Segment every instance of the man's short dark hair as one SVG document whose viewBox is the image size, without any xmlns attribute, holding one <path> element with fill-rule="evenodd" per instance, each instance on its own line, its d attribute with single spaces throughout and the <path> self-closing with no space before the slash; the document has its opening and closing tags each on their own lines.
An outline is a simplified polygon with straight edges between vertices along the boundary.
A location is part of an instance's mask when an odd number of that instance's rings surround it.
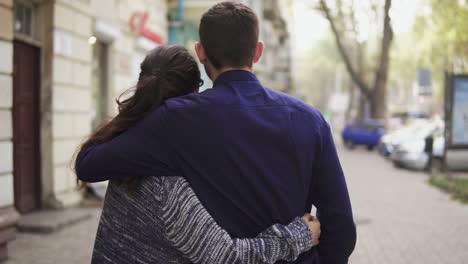
<svg viewBox="0 0 468 264">
<path fill-rule="evenodd" d="M 224 67 L 251 67 L 253 63 L 253 59 L 255 54 L 258 41 L 259 29 L 259 24 L 257 16 L 252 9 L 245 5 L 237 2 L 226 1 L 213 6 L 202 16 L 199 29 L 200 41 L 209 60 L 216 69 L 220 69 Z"/>
</svg>

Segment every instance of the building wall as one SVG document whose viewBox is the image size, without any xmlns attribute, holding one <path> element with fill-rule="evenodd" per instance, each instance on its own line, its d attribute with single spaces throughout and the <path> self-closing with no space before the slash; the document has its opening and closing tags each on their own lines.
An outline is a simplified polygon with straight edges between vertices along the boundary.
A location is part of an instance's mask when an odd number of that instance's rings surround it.
<svg viewBox="0 0 468 264">
<path fill-rule="evenodd" d="M 91 18 L 89 11 L 89 1 L 56 1 L 54 8 L 53 33 L 54 45 L 54 52 L 52 56 L 52 144 L 52 175 L 43 175 L 43 179 L 50 176 L 53 187 L 47 190 L 49 199 L 57 198 L 64 206 L 78 202 L 80 197 L 74 189 L 76 185 L 70 166 L 73 154 L 83 137 L 90 133 L 91 129 L 89 118 L 89 114 L 91 106 L 91 95 L 90 91 L 91 77 L 91 66 L 92 52 L 91 47 L 88 43 L 88 38 L 92 35 Z M 57 45 L 60 40 L 65 44 Z"/>
<path fill-rule="evenodd" d="M 270 0 L 246 0 L 252 6 L 259 16 L 260 24 L 260 39 L 265 43 L 265 48 L 263 56 L 260 62 L 255 68 L 255 70 L 265 86 L 285 92 L 291 92 L 291 70 L 290 65 L 291 55 L 291 51 L 289 43 L 289 35 L 287 25 L 285 18 L 285 13 L 283 9 L 285 8 L 284 1 Z"/>
<path fill-rule="evenodd" d="M 115 99 L 120 92 L 136 84 L 139 71 L 139 65 L 146 52 L 157 45 L 130 30 L 130 18 L 136 14 L 138 24 L 144 12 L 150 13 L 147 27 L 167 40 L 167 0 L 37 0 L 28 2 L 24 3 L 34 3 L 38 16 L 33 25 L 36 29 L 34 39 L 25 41 L 31 41 L 40 48 L 41 55 L 40 84 L 40 145 L 41 189 L 41 207 L 61 208 L 78 203 L 81 199 L 81 194 L 76 187 L 76 178 L 72 170 L 73 156 L 79 145 L 92 131 L 93 98 L 92 91 L 93 47 L 88 40 L 93 36 L 108 44 L 108 82 L 107 97 L 102 100 L 108 105 L 107 113 L 110 117 L 116 113 Z M 15 35 L 13 25 L 15 0 L 0 0 L 0 228 L 0 261 L 6 257 L 6 243 L 14 237 L 14 226 L 19 216 L 14 207 L 13 132 L 12 108 L 13 104 L 13 39 L 20 36 Z"/>
<path fill-rule="evenodd" d="M 0 95 L 0 262 L 7 258 L 7 243 L 15 237 L 15 225 L 19 216 L 13 206 L 14 202 L 13 169 L 12 116 L 12 83 L 13 61 L 13 47 L 12 43 L 13 37 L 13 5 L 12 0 L 0 0 Z"/>
<path fill-rule="evenodd" d="M 156 45 L 150 41 L 142 41 L 142 37 L 136 32 L 131 31 L 129 22 L 132 15 L 138 13 L 137 24 L 143 12 L 149 12 L 149 21 L 146 26 L 167 40 L 167 0 L 57 0 L 55 1 L 38 1 L 37 7 L 40 18 L 37 22 L 41 49 L 41 126 L 41 190 L 43 207 L 61 208 L 80 202 L 81 194 L 76 188 L 76 178 L 72 171 L 73 157 L 79 145 L 92 131 L 91 121 L 93 112 L 91 87 L 92 83 L 92 75 L 93 47 L 89 42 L 90 37 L 95 36 L 109 45 L 108 64 L 109 68 L 108 79 L 107 113 L 110 117 L 116 113 L 116 106 L 114 100 L 121 92 L 136 84 L 139 71 L 139 65 L 148 50 Z M 13 165 L 12 122 L 13 86 L 12 81 L 13 47 L 12 42 L 15 35 L 13 31 L 13 14 L 14 0 L 0 0 L 0 157 L 0 209 L 14 205 L 14 178 Z M 113 39 L 105 35 L 107 31 L 113 31 Z M 104 24 L 105 30 L 98 30 L 97 24 Z"/>
<path fill-rule="evenodd" d="M 79 202 L 80 196 L 76 190 L 76 182 L 70 166 L 74 154 L 77 148 L 83 140 L 92 131 L 91 122 L 93 113 L 91 88 L 92 82 L 92 67 L 93 47 L 88 41 L 91 36 L 96 35 L 98 41 L 106 42 L 109 46 L 108 99 L 107 97 L 108 113 L 111 117 L 116 111 L 114 100 L 121 92 L 135 85 L 139 68 L 139 64 L 144 57 L 146 51 L 137 45 L 139 37 L 135 33 L 131 32 L 129 24 L 130 18 L 135 12 L 149 11 L 150 15 L 148 26 L 153 30 L 161 34 L 167 39 L 166 4 L 165 0 L 146 1 L 142 0 L 91 0 L 87 1 L 57 0 L 54 9 L 54 47 L 52 79 L 53 83 L 52 92 L 53 104 L 52 127 L 53 140 L 52 155 L 53 168 L 52 175 L 53 187 L 50 196 L 55 198 L 59 204 L 67 205 Z M 106 36 L 100 36 L 96 30 L 97 23 L 105 24 L 114 34 L 114 39 L 108 40 Z M 61 40 L 62 44 L 57 45 Z"/>
<path fill-rule="evenodd" d="M 0 0 L 0 52 L 1 56 L 0 63 L 0 208 L 13 205 L 13 155 L 12 132 L 12 85 L 13 51 L 12 41 L 13 37 L 13 5 L 12 0 Z"/>
</svg>

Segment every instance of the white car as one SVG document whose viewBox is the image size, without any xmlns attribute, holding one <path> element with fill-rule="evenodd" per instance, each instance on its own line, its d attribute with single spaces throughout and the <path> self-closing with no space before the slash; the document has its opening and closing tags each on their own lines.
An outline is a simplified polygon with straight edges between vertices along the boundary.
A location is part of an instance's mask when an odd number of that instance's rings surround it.
<svg viewBox="0 0 468 264">
<path fill-rule="evenodd" d="M 416 133 L 430 124 L 429 120 L 420 119 L 412 122 L 412 123 L 390 133 L 386 134 L 382 137 L 378 147 L 379 153 L 386 157 L 390 157 L 397 147 L 403 143 L 408 141 L 412 139 Z"/>
<path fill-rule="evenodd" d="M 434 135 L 433 150 L 433 160 L 431 166 L 440 166 L 444 152 L 445 142 L 443 135 L 444 125 L 442 121 L 432 121 L 425 125 L 420 127 L 417 131 L 413 131 L 413 135 L 409 135 L 395 147 L 391 155 L 391 158 L 395 166 L 419 170 L 426 169 L 429 164 L 429 157 L 425 151 L 425 139 L 430 135 Z"/>
</svg>

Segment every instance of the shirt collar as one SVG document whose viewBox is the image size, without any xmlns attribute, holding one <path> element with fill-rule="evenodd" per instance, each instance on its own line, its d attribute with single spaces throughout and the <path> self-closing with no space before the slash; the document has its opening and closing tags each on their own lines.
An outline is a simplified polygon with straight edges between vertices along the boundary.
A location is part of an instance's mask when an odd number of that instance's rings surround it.
<svg viewBox="0 0 468 264">
<path fill-rule="evenodd" d="M 256 75 L 251 72 L 243 70 L 231 70 L 224 72 L 218 76 L 218 77 L 215 81 L 213 86 L 215 87 L 222 83 L 228 83 L 238 81 L 248 81 L 259 82 L 256 76 Z"/>
</svg>

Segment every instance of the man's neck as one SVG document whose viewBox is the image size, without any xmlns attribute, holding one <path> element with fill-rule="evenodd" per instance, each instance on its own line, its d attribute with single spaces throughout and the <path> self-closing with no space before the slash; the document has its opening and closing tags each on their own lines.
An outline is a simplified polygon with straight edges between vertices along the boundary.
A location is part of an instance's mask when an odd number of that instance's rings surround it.
<svg viewBox="0 0 468 264">
<path fill-rule="evenodd" d="M 212 81 L 215 82 L 218 77 L 223 73 L 229 71 L 237 70 L 241 70 L 245 71 L 252 72 L 252 68 L 248 67 L 234 68 L 230 67 L 226 67 L 219 70 L 215 70 L 212 72 L 212 76 L 210 76 Z"/>
</svg>

